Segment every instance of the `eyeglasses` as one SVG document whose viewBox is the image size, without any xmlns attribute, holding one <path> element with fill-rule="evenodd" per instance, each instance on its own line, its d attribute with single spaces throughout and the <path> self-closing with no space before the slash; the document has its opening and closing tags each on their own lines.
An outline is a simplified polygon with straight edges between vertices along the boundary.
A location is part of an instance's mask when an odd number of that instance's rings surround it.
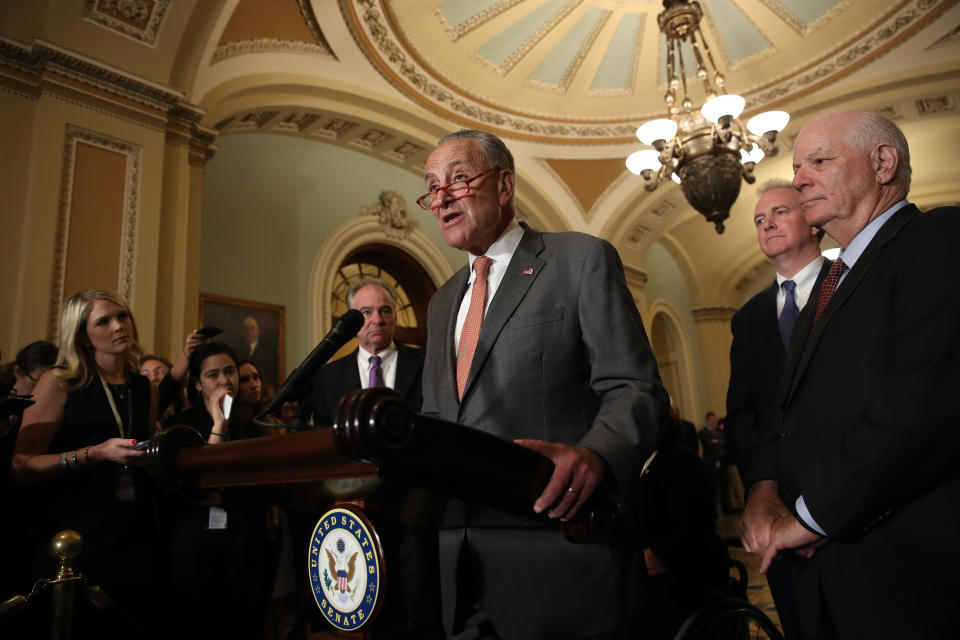
<svg viewBox="0 0 960 640">
<path fill-rule="evenodd" d="M 458 181 L 456 181 L 444 186 L 435 187 L 432 191 L 422 196 L 416 200 L 417 204 L 424 210 L 431 210 L 441 191 L 446 191 L 449 196 L 454 200 L 458 200 L 466 197 L 471 194 L 471 183 L 491 171 L 487 170 L 473 177 Z"/>
</svg>

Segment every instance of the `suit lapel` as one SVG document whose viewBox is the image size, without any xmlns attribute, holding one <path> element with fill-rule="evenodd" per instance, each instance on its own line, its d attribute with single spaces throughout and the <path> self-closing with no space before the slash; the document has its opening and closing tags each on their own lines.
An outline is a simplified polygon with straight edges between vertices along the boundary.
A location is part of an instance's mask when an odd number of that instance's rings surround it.
<svg viewBox="0 0 960 640">
<path fill-rule="evenodd" d="M 541 234 L 526 227 L 523 236 L 510 262 L 484 318 L 464 392 L 464 399 L 468 395 L 492 348 L 507 321 L 511 317 L 533 283 L 541 272 L 544 261 L 539 255 L 544 247 Z"/>
<path fill-rule="evenodd" d="M 395 390 L 406 397 L 416 377 L 416 372 L 415 359 L 408 349 L 401 345 L 397 345 L 397 369 L 395 379 Z"/>
<path fill-rule="evenodd" d="M 891 242 L 905 226 L 919 215 L 919 211 L 912 203 L 894 214 L 878 231 L 866 249 L 849 271 L 841 284 L 825 307 L 818 322 L 813 326 L 813 320 L 817 300 L 813 297 L 805 307 L 803 333 L 807 338 L 803 345 L 793 344 L 788 365 L 792 367 L 795 360 L 795 370 L 790 377 L 791 382 L 785 403 L 789 403 L 821 337 L 835 314 L 855 292 L 882 255 L 884 247 Z M 819 294 L 819 283 L 816 289 Z"/>
<path fill-rule="evenodd" d="M 456 327 L 459 308 L 463 298 L 471 269 L 467 265 L 457 272 L 452 279 L 453 285 L 448 289 L 451 293 L 450 298 L 443 303 L 443 312 L 448 320 L 445 332 L 446 339 L 443 340 L 442 353 L 443 360 L 441 369 L 444 373 L 446 389 L 453 397 L 455 405 L 458 404 L 457 393 L 456 366 Z"/>
<path fill-rule="evenodd" d="M 773 348 L 776 355 L 782 364 L 784 354 L 783 341 L 780 332 L 777 311 L 777 295 L 779 286 L 776 281 L 764 292 L 763 304 L 759 311 L 755 326 L 760 334 L 756 342 L 759 345 L 778 345 Z"/>
<path fill-rule="evenodd" d="M 339 387 L 338 392 L 338 398 L 351 391 L 363 388 L 358 365 L 359 347 L 348 356 L 343 359 L 343 375 L 338 375 L 336 383 Z"/>
</svg>

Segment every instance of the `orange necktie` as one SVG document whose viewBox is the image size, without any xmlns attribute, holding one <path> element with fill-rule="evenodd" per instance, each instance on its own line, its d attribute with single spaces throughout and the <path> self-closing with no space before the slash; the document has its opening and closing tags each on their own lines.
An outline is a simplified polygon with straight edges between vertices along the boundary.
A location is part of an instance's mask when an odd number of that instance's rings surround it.
<svg viewBox="0 0 960 640">
<path fill-rule="evenodd" d="M 469 308 L 460 336 L 457 355 L 457 379 L 458 399 L 462 399 L 478 340 L 485 310 L 487 285 L 487 278 L 492 260 L 484 255 L 475 259 L 473 265 L 476 275 L 472 289 Z"/>
</svg>

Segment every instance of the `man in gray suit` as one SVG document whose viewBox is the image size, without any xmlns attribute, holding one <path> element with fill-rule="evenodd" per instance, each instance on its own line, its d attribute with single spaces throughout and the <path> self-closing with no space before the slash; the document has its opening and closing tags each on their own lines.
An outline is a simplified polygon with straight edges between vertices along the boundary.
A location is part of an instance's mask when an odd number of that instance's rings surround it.
<svg viewBox="0 0 960 640">
<path fill-rule="evenodd" d="M 532 448 L 554 461 L 555 471 L 531 510 L 563 521 L 572 517 L 590 496 L 600 490 L 623 505 L 634 487 L 644 463 L 663 433 L 668 402 L 638 311 L 627 287 L 617 251 L 605 241 L 579 233 L 540 233 L 515 222 L 514 198 L 515 178 L 513 156 L 498 137 L 480 131 L 461 131 L 443 138 L 425 163 L 427 194 L 417 200 L 422 208 L 432 210 L 447 244 L 468 252 L 468 264 L 439 289 L 430 302 L 423 388 L 423 413 L 475 427 Z M 554 530 L 532 527 L 531 521 L 468 508 L 439 533 L 444 625 L 452 638 L 628 638 L 639 599 L 639 554 L 631 539 L 604 545 L 572 545 Z"/>
</svg>

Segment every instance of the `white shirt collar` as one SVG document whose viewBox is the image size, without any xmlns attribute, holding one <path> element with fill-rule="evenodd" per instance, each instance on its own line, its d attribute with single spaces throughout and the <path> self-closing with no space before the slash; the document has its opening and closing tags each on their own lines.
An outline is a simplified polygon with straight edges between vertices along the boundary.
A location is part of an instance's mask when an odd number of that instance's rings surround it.
<svg viewBox="0 0 960 640">
<path fill-rule="evenodd" d="M 496 263 L 502 265 L 509 264 L 510 260 L 522 238 L 524 230 L 514 218 L 507 226 L 498 238 L 493 242 L 484 255 L 491 259 Z M 475 275 L 473 268 L 473 263 L 478 256 L 468 253 L 468 264 L 470 271 L 470 279 L 471 283 Z"/>
</svg>

